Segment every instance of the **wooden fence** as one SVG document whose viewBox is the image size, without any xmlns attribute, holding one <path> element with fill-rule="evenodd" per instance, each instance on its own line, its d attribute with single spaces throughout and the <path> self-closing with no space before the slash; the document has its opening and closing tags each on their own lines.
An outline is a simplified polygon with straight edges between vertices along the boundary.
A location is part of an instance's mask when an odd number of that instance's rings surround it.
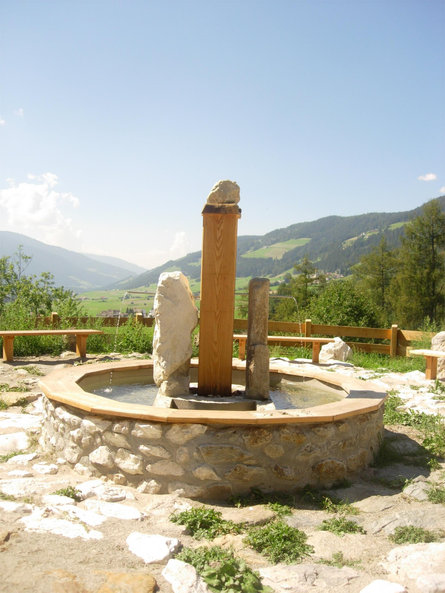
<svg viewBox="0 0 445 593">
<path fill-rule="evenodd" d="M 387 329 L 350 326 L 340 326 L 317 324 L 313 324 L 309 318 L 302 323 L 274 321 L 270 320 L 268 324 L 268 335 L 274 335 L 279 334 L 309 337 L 341 337 L 353 349 L 368 352 L 375 352 L 392 356 L 407 356 L 413 343 L 433 336 L 434 332 L 425 332 L 401 329 L 395 324 Z M 71 325 L 81 324 L 82 326 L 93 325 L 100 322 L 106 327 L 117 327 L 118 317 L 82 317 L 68 319 Z M 141 314 L 137 314 L 133 317 L 120 316 L 118 325 L 123 325 L 131 321 L 135 321 L 149 327 L 153 326 L 154 318 L 145 317 Z M 234 333 L 247 332 L 247 319 L 234 319 Z M 59 324 L 60 319 L 57 313 L 53 313 L 50 317 L 43 318 L 43 322 L 48 326 L 55 327 Z M 347 342 L 347 338 L 359 339 L 360 341 Z"/>
</svg>

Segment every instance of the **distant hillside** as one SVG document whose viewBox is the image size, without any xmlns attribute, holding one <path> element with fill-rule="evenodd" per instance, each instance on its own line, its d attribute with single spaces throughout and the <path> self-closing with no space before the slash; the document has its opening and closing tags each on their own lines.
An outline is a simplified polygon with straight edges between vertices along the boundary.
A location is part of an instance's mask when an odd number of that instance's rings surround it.
<svg viewBox="0 0 445 593">
<path fill-rule="evenodd" d="M 289 270 L 306 255 L 318 268 L 325 272 L 338 272 L 347 276 L 351 266 L 358 262 L 361 256 L 378 244 L 383 233 L 390 247 L 397 246 L 403 233 L 403 228 L 406 223 L 420 214 L 422 206 L 410 211 L 391 213 L 371 213 L 349 217 L 333 216 L 325 217 L 312 222 L 298 223 L 268 233 L 262 236 L 238 236 L 237 277 L 248 277 L 252 276 L 275 277 Z M 157 281 L 161 272 L 179 270 L 192 279 L 199 280 L 200 274 L 201 252 L 195 252 L 177 260 L 172 260 L 158 267 L 129 280 L 118 283 L 119 288 L 128 289 L 149 285 Z M 445 212 L 445 196 L 441 196 L 439 200 L 442 208 Z"/>
<path fill-rule="evenodd" d="M 101 262 L 101 256 L 88 256 L 75 252 L 43 243 L 21 234 L 4 231 L 0 231 L 0 257 L 12 257 L 22 244 L 24 253 L 33 257 L 24 273 L 39 275 L 44 272 L 50 272 L 54 277 L 56 284 L 80 292 L 88 290 L 99 289 L 124 280 L 129 281 L 134 272 L 130 271 L 135 265 L 118 260 L 123 265 L 119 266 L 108 263 L 110 259 L 104 258 Z"/>
</svg>

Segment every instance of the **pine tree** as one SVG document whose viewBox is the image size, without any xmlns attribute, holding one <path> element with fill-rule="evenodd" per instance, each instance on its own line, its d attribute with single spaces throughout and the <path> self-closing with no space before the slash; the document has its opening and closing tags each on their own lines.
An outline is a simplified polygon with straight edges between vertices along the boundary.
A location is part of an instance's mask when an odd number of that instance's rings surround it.
<svg viewBox="0 0 445 593">
<path fill-rule="evenodd" d="M 440 325 L 444 323 L 445 303 L 445 215 L 441 210 L 439 201 L 435 199 L 424 205 L 422 214 L 406 225 L 401 247 L 398 253 L 398 271 L 394 279 L 391 289 L 393 305 L 397 315 L 397 322 L 401 325 L 412 328 L 417 328 L 426 320 Z"/>
</svg>

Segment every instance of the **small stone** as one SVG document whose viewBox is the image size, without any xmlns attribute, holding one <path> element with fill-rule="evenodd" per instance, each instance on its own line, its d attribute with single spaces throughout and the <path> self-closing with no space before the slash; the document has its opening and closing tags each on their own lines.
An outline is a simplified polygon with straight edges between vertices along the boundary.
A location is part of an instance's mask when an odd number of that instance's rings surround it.
<svg viewBox="0 0 445 593">
<path fill-rule="evenodd" d="M 265 454 L 272 459 L 277 459 L 283 455 L 284 453 L 284 449 L 281 445 L 273 444 L 275 443 L 271 443 L 267 445 L 266 445 L 264 449 Z"/>
<path fill-rule="evenodd" d="M 207 465 L 201 465 L 194 469 L 192 473 L 197 479 L 204 480 L 219 480 L 220 478 L 219 477 L 211 467 Z"/>
<path fill-rule="evenodd" d="M 174 462 L 164 460 L 166 461 L 159 461 L 153 464 L 149 464 L 146 468 L 147 472 L 153 474 L 157 475 L 170 476 L 183 476 L 184 472 L 183 468 L 178 464 Z"/>
<path fill-rule="evenodd" d="M 140 445 L 139 450 L 144 456 L 149 457 L 156 457 L 165 459 L 169 459 L 171 456 L 169 452 L 165 448 L 161 446 L 147 445 Z"/>
<path fill-rule="evenodd" d="M 203 434 L 207 431 L 207 426 L 200 424 L 175 424 L 167 431 L 166 435 L 167 439 L 176 444 L 180 445 L 185 443 L 192 439 L 197 437 Z"/>
<path fill-rule="evenodd" d="M 41 462 L 43 463 L 37 463 L 32 466 L 33 469 L 36 473 L 44 475 L 46 474 L 51 475 L 57 474 L 59 469 L 57 465 L 55 464 L 49 464 L 45 463 Z"/>
<path fill-rule="evenodd" d="M 142 513 L 135 508 L 130 506 L 117 503 L 108 502 L 97 500 L 87 500 L 84 504 L 88 510 L 101 514 L 107 517 L 125 520 L 139 520 L 143 517 Z"/>
<path fill-rule="evenodd" d="M 149 482 L 145 481 L 142 482 L 137 488 L 138 492 L 151 494 L 155 494 L 159 493 L 162 488 L 161 484 L 160 484 L 154 480 L 150 480 Z"/>
<path fill-rule="evenodd" d="M 174 593 L 210 593 L 210 590 L 192 565 L 175 559 L 170 559 L 162 572 L 162 575 L 170 584 Z"/>
<path fill-rule="evenodd" d="M 38 508 L 30 515 L 22 518 L 20 521 L 24 523 L 26 531 L 34 531 L 42 533 L 48 532 L 53 534 L 60 535 L 71 539 L 79 537 L 86 540 L 95 539 L 95 540 L 103 538 L 103 533 L 91 529 L 87 530 L 84 526 L 79 523 L 74 523 L 67 520 L 43 516 L 43 510 Z"/>
<path fill-rule="evenodd" d="M 242 464 L 237 464 L 234 468 L 225 473 L 224 477 L 230 481 L 254 482 L 255 486 L 259 482 L 265 480 L 267 474 L 265 469 L 261 467 L 249 466 Z"/>
<path fill-rule="evenodd" d="M 93 464 L 98 465 L 104 468 L 108 469 L 112 469 L 114 466 L 114 460 L 111 451 L 107 446 L 103 445 L 92 451 L 89 455 L 89 459 Z"/>
<path fill-rule="evenodd" d="M 179 548 L 180 544 L 179 540 L 175 538 L 169 538 L 158 535 L 151 535 L 138 532 L 133 532 L 127 537 L 126 542 L 128 547 L 131 552 L 142 559 L 146 564 L 163 562 L 165 560 L 169 559 L 175 551 Z"/>
<path fill-rule="evenodd" d="M 160 439 L 162 436 L 162 427 L 158 425 L 136 423 L 131 433 L 132 436 L 137 438 L 152 439 Z"/>
<path fill-rule="evenodd" d="M 124 472 L 132 475 L 136 475 L 143 474 L 144 469 L 142 459 L 130 453 L 125 449 L 118 449 L 115 458 L 115 462 L 118 467 Z"/>
<path fill-rule="evenodd" d="M 198 447 L 199 451 L 206 462 L 210 464 L 220 464 L 228 462 L 243 462 L 252 461 L 251 455 L 239 447 L 231 445 L 214 445 L 211 444 L 207 445 L 202 445 Z"/>
<path fill-rule="evenodd" d="M 130 450 L 131 448 L 130 444 L 126 436 L 118 433 L 108 432 L 103 433 L 103 440 L 108 446 L 126 449 Z"/>
</svg>

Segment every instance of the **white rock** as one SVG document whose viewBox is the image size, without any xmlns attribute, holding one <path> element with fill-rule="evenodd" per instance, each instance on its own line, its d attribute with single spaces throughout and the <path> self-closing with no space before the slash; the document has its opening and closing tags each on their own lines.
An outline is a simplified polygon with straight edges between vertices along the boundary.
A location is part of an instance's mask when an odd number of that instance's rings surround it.
<svg viewBox="0 0 445 593">
<path fill-rule="evenodd" d="M 87 529 L 80 523 L 74 523 L 69 520 L 43 516 L 45 509 L 36 509 L 32 514 L 21 519 L 25 526 L 26 531 L 47 532 L 66 537 L 71 539 L 79 537 L 86 540 L 97 540 L 103 538 L 103 534 L 95 530 Z"/>
<path fill-rule="evenodd" d="M 351 581 L 359 576 L 358 572 L 349 567 L 338 568 L 334 567 L 314 564 L 296 564 L 292 565 L 278 565 L 266 568 L 259 569 L 263 584 L 269 586 L 277 593 L 306 593 L 311 590 L 322 591 L 329 591 L 336 587 L 346 587 Z"/>
<path fill-rule="evenodd" d="M 94 464 L 96 464 L 107 469 L 111 469 L 114 465 L 114 460 L 110 449 L 106 446 L 100 446 L 92 451 L 89 455 L 89 460 Z"/>
<path fill-rule="evenodd" d="M 120 488 L 113 486 L 103 485 L 96 490 L 96 494 L 99 499 L 108 502 L 118 502 L 126 499 L 127 495 L 126 491 Z"/>
<path fill-rule="evenodd" d="M 360 593 L 407 593 L 407 589 L 402 585 L 384 580 L 378 579 L 373 581 L 368 585 L 365 588 L 361 589 Z"/>
<path fill-rule="evenodd" d="M 403 579 L 408 578 L 414 580 L 424 575 L 443 574 L 445 571 L 445 543 L 430 543 L 426 544 L 412 544 L 395 548 L 388 553 L 386 561 L 382 563 L 386 570 L 391 574 L 397 575 Z"/>
<path fill-rule="evenodd" d="M 187 563 L 174 559 L 170 559 L 162 572 L 162 575 L 170 584 L 174 593 L 210 593 L 210 590 L 204 581 L 198 574 L 193 566 Z"/>
<path fill-rule="evenodd" d="M 136 423 L 131 433 L 133 437 L 141 438 L 158 439 L 162 437 L 162 427 L 157 425 Z"/>
<path fill-rule="evenodd" d="M 437 350 L 445 352 L 445 331 L 440 332 L 433 337 L 431 341 L 431 347 L 433 350 Z M 445 358 L 439 358 L 437 361 L 437 378 L 445 379 Z"/>
<path fill-rule="evenodd" d="M 190 380 L 189 372 L 190 360 L 192 355 L 191 334 L 198 322 L 198 312 L 186 277 L 181 272 L 161 273 L 154 301 L 155 323 L 153 338 L 153 377 L 161 395 L 173 396 L 188 393 Z"/>
<path fill-rule="evenodd" d="M 22 470 L 16 469 L 18 470 L 15 470 L 8 472 L 8 476 L 15 477 L 25 478 L 26 477 L 31 477 L 33 476 L 32 472 L 31 472 L 27 470 Z"/>
<path fill-rule="evenodd" d="M 0 432 L 4 432 L 11 429 L 19 429 L 26 430 L 39 427 L 41 424 L 41 418 L 28 414 L 20 414 L 4 412 L 0 412 Z"/>
<path fill-rule="evenodd" d="M 0 454 L 5 455 L 19 450 L 23 450 L 28 448 L 30 444 L 28 436 L 25 432 L 16 432 L 14 433 L 4 434 L 0 434 Z"/>
<path fill-rule="evenodd" d="M 159 483 L 154 480 L 150 480 L 149 482 L 145 481 L 142 482 L 137 488 L 138 492 L 144 493 L 155 494 L 159 493 L 162 487 Z"/>
<path fill-rule="evenodd" d="M 62 495 L 53 494 L 49 494 L 42 497 L 42 501 L 45 505 L 52 506 L 61 506 L 74 505 L 75 503 L 74 499 L 70 497 Z"/>
<path fill-rule="evenodd" d="M 29 453 L 27 454 L 23 454 L 17 455 L 11 458 L 6 462 L 9 464 L 26 465 L 37 457 L 37 453 Z"/>
<path fill-rule="evenodd" d="M 68 506 L 63 509 L 67 513 L 70 518 L 77 519 L 86 524 L 95 527 L 100 525 L 107 520 L 107 517 L 89 510 L 83 509 L 76 506 Z"/>
<path fill-rule="evenodd" d="M 128 547 L 131 552 L 141 558 L 146 564 L 161 562 L 170 558 L 173 553 L 177 550 L 180 544 L 178 539 L 164 537 L 160 535 L 151 535 L 138 532 L 132 532 L 127 538 L 126 542 Z"/>
<path fill-rule="evenodd" d="M 114 503 L 89 499 L 85 501 L 85 505 L 88 510 L 99 513 L 106 517 L 127 520 L 140 520 L 144 515 L 138 510 L 136 508 L 118 503 Z"/>
<path fill-rule="evenodd" d="M 45 491 L 46 487 L 46 483 L 33 478 L 17 478 L 13 479 L 0 481 L 0 491 L 10 496 L 19 497 L 31 496 Z"/>
<path fill-rule="evenodd" d="M 438 574 L 426 574 L 421 576 L 417 578 L 416 583 L 417 586 L 422 593 L 445 593 L 445 572 Z"/>
<path fill-rule="evenodd" d="M 129 474 L 136 475 L 143 474 L 143 464 L 142 459 L 131 453 L 127 450 L 122 448 L 118 449 L 114 460 L 116 465 L 123 471 Z"/>
<path fill-rule="evenodd" d="M 352 357 L 352 350 L 340 337 L 335 337 L 333 342 L 328 343 L 323 345 L 320 350 L 319 358 L 320 362 L 325 362 L 331 360 L 335 360 L 344 362 Z"/>
<path fill-rule="evenodd" d="M 30 513 L 33 507 L 30 504 L 11 501 L 6 501 L 0 500 L 0 509 L 5 510 L 3 511 L 9 512 Z"/>
<path fill-rule="evenodd" d="M 98 479 L 93 479 L 76 485 L 76 489 L 80 492 L 83 499 L 92 497 L 97 495 L 97 491 L 101 489 L 104 485 L 102 480 Z"/>
<path fill-rule="evenodd" d="M 237 183 L 229 180 L 221 180 L 214 185 L 207 198 L 207 204 L 213 205 L 230 204 L 237 204 L 240 200 L 240 189 Z"/>
<path fill-rule="evenodd" d="M 37 463 L 32 466 L 33 470 L 37 473 L 43 475 L 53 475 L 58 473 L 58 466 L 55 464 L 50 464 L 42 462 L 41 463 Z"/>
</svg>

